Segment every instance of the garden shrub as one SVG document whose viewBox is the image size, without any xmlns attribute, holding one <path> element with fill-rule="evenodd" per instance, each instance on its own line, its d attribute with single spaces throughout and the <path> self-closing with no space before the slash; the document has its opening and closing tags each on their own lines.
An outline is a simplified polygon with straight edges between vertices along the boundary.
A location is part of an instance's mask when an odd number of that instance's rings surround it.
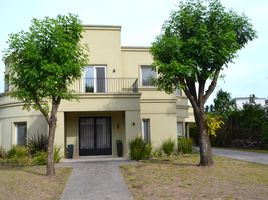
<svg viewBox="0 0 268 200">
<path fill-rule="evenodd" d="M 37 135 L 32 135 L 32 136 L 28 138 L 28 145 L 27 145 L 31 154 L 32 155 L 36 154 L 38 152 L 47 152 L 48 144 L 48 137 L 47 135 L 39 134 L 35 134 Z"/>
<path fill-rule="evenodd" d="M 26 165 L 32 165 L 32 159 L 29 157 L 24 157 L 20 158 L 16 157 L 12 157 L 12 158 L 5 159 L 1 159 L 0 162 L 1 165 L 11 165 L 15 166 Z"/>
<path fill-rule="evenodd" d="M 187 154 L 192 153 L 192 143 L 193 143 L 191 138 L 187 138 L 181 137 L 182 138 L 178 138 L 178 151 L 184 154 Z"/>
<path fill-rule="evenodd" d="M 39 151 L 41 152 L 37 152 L 34 157 L 32 162 L 33 162 L 34 165 L 46 165 L 47 163 L 47 153 L 43 151 Z"/>
<path fill-rule="evenodd" d="M 5 149 L 0 146 L 0 158 L 5 158 L 6 154 L 5 150 L 3 150 Z"/>
<path fill-rule="evenodd" d="M 130 148 L 130 158 L 133 160 L 147 160 L 149 159 L 151 155 L 152 149 L 151 143 L 148 143 L 145 141 L 140 137 L 136 137 L 136 138 L 129 142 Z"/>
<path fill-rule="evenodd" d="M 59 163 L 60 161 L 63 157 L 60 151 L 61 149 L 61 147 L 57 145 L 55 145 L 54 148 L 53 158 L 55 163 Z"/>
<path fill-rule="evenodd" d="M 33 158 L 33 164 L 38 165 L 46 165 L 47 163 L 47 152 L 41 151 L 40 151 L 36 153 Z M 53 157 L 54 163 L 59 163 L 60 161 L 63 157 L 60 152 L 61 149 L 62 148 L 56 145 L 54 147 Z"/>
<path fill-rule="evenodd" d="M 7 153 L 7 158 L 17 158 L 19 159 L 28 157 L 29 155 L 28 149 L 26 147 L 18 145 L 14 145 Z"/>
<path fill-rule="evenodd" d="M 163 154 L 162 149 L 157 149 L 153 151 L 152 154 L 153 159 L 154 158 L 158 158 L 163 156 Z"/>
<path fill-rule="evenodd" d="M 164 153 L 168 156 L 170 156 L 173 152 L 174 154 L 175 146 L 175 141 L 174 141 L 170 138 L 168 139 L 163 141 L 162 145 L 162 149 Z"/>
</svg>

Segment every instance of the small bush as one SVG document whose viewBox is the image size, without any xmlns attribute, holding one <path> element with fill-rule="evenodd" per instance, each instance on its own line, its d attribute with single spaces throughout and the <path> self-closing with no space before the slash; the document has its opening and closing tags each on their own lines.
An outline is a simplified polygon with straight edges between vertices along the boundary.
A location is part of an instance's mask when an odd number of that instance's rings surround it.
<svg viewBox="0 0 268 200">
<path fill-rule="evenodd" d="M 4 147 L 3 149 L 0 145 L 0 158 L 5 158 L 6 157 L 6 153 L 4 149 Z"/>
<path fill-rule="evenodd" d="M 156 149 L 158 150 L 154 150 L 152 153 L 152 157 L 155 158 L 159 158 L 163 156 L 163 154 L 162 149 Z"/>
<path fill-rule="evenodd" d="M 3 165 L 11 165 L 15 166 L 26 165 L 32 165 L 32 159 L 29 157 L 17 158 L 19 157 L 11 157 L 13 158 L 4 159 L 0 159 L 0 164 Z"/>
<path fill-rule="evenodd" d="M 55 163 L 59 163 L 60 161 L 63 157 L 61 154 L 60 149 L 61 151 L 61 147 L 56 145 L 55 144 L 54 149 L 53 158 Z"/>
<path fill-rule="evenodd" d="M 150 158 L 151 154 L 152 148 L 151 144 L 146 142 L 140 137 L 136 137 L 135 139 L 129 142 L 130 148 L 130 158 L 133 160 L 148 160 Z"/>
<path fill-rule="evenodd" d="M 47 163 L 47 153 L 42 151 L 38 152 L 37 152 L 34 157 L 32 161 L 33 164 L 36 165 L 46 165 Z"/>
<path fill-rule="evenodd" d="M 183 138 L 178 138 L 178 151 L 184 154 L 187 154 L 192 153 L 192 140 L 191 138 L 187 138 L 181 137 Z"/>
<path fill-rule="evenodd" d="M 32 135 L 32 136 L 28 138 L 28 145 L 27 145 L 31 154 L 32 155 L 36 154 L 38 152 L 47 152 L 48 144 L 48 137 L 47 135 L 37 134 L 36 135 Z"/>
<path fill-rule="evenodd" d="M 25 158 L 29 156 L 29 153 L 27 148 L 19 145 L 16 145 L 12 147 L 7 153 L 7 158 L 19 158 L 17 159 Z"/>
<path fill-rule="evenodd" d="M 162 145 L 162 149 L 164 153 L 168 156 L 170 156 L 173 152 L 174 154 L 175 146 L 175 141 L 174 141 L 170 138 L 168 139 L 163 141 Z"/>
</svg>

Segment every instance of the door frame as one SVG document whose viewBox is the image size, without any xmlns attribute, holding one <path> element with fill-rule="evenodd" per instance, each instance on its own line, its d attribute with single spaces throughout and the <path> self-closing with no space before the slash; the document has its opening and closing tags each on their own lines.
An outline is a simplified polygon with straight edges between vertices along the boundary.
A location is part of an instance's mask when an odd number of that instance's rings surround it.
<svg viewBox="0 0 268 200">
<path fill-rule="evenodd" d="M 112 117 L 110 116 L 80 116 L 82 117 L 78 117 L 78 144 L 79 144 L 78 148 L 78 152 L 79 156 L 88 156 L 105 155 L 112 155 Z M 83 118 L 93 118 L 94 120 L 94 149 L 83 149 L 85 150 L 80 149 L 80 142 L 81 144 L 80 137 L 80 120 Z M 110 148 L 103 149 L 99 149 L 96 147 L 97 141 L 97 139 L 96 134 L 97 136 L 96 127 L 96 119 L 101 119 L 99 118 L 104 118 L 109 120 L 108 135 L 109 133 L 110 139 Z"/>
</svg>

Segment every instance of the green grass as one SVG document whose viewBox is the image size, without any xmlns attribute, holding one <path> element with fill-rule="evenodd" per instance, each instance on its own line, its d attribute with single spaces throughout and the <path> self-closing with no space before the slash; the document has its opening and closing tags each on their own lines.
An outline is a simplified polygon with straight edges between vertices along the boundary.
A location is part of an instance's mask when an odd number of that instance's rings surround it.
<svg viewBox="0 0 268 200">
<path fill-rule="evenodd" d="M 16 168 L 0 167 L 0 199 L 19 200 L 17 199 L 24 200 L 55 200 L 60 199 L 60 196 L 63 191 L 69 176 L 71 172 L 71 168 L 56 168 L 56 175 L 50 178 L 45 176 L 46 170 L 46 166 L 35 166 L 31 167 L 22 167 Z"/>
<path fill-rule="evenodd" d="M 126 164 L 121 166 L 121 171 L 135 199 L 247 199 L 266 199 L 268 195 L 268 165 L 259 164 L 225 158 L 219 157 L 214 157 L 215 163 L 213 167 L 201 167 L 197 166 L 199 159 L 199 154 L 192 154 L 194 155 L 183 156 L 183 155 L 157 159 L 136 164 Z"/>
</svg>

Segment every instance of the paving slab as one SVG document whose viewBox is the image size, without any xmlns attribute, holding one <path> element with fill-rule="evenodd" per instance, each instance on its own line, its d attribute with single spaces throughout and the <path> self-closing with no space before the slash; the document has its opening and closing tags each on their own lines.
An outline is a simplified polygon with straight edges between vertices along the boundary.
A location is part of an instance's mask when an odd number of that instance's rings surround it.
<svg viewBox="0 0 268 200">
<path fill-rule="evenodd" d="M 84 162 L 76 162 L 62 163 L 57 166 L 68 166 L 73 167 L 73 169 L 65 188 L 63 193 L 61 196 L 61 200 L 124 200 L 132 200 L 133 197 L 128 189 L 126 184 L 120 172 L 119 168 L 120 164 L 127 163 L 134 163 L 130 161 L 93 161 L 88 162 L 82 161 Z"/>
</svg>

